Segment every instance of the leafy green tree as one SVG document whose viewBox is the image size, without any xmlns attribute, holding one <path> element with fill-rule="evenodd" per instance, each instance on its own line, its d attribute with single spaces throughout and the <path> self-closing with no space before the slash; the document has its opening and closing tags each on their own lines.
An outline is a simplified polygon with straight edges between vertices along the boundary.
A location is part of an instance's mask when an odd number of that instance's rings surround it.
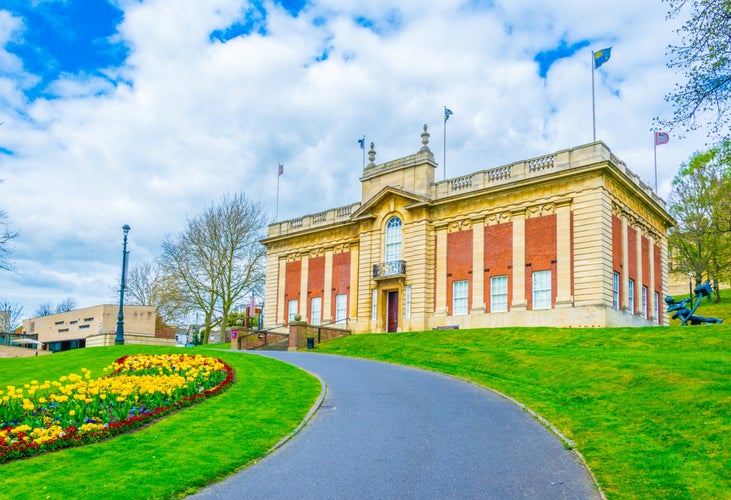
<svg viewBox="0 0 731 500">
<path fill-rule="evenodd" d="M 674 271 L 686 275 L 690 273 L 695 277 L 696 285 L 704 281 L 704 277 L 712 282 L 716 301 L 720 300 L 718 293 L 719 281 L 730 279 L 729 264 L 731 260 L 731 252 L 728 247 L 731 242 L 731 179 L 730 146 L 728 141 L 724 141 L 721 145 L 693 155 L 688 164 L 684 164 L 673 181 L 673 190 L 670 197 L 669 211 L 677 221 L 677 225 L 669 231 L 668 240 L 671 252 L 676 257 Z"/>
<path fill-rule="evenodd" d="M 731 95 L 731 13 L 731 2 L 727 0 L 665 0 L 669 7 L 668 18 L 674 19 L 684 17 L 687 13 L 687 18 L 677 31 L 681 43 L 669 47 L 668 67 L 683 71 L 684 82 L 676 85 L 673 91 L 665 96 L 665 100 L 673 105 L 674 110 L 672 118 L 658 121 L 662 125 L 678 130 L 687 132 L 703 127 L 709 127 L 709 136 L 720 137 L 729 137 L 729 106 Z"/>
</svg>

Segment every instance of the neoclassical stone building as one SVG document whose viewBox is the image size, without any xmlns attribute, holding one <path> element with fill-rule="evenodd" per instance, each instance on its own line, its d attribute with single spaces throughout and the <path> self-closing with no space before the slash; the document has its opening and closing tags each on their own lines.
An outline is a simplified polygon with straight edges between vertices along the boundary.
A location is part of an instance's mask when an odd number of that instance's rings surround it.
<svg viewBox="0 0 731 500">
<path fill-rule="evenodd" d="M 261 241 L 267 248 L 267 276 L 265 298 L 265 325 L 286 324 L 298 313 L 311 324 L 345 323 L 356 332 L 409 331 L 456 325 L 462 328 L 510 326 L 548 326 L 577 327 L 667 324 L 667 313 L 663 308 L 667 285 L 667 229 L 674 223 L 661 200 L 600 141 L 435 183 L 436 161 L 428 146 L 429 135 L 424 125 L 421 149 L 414 154 L 376 165 L 373 143 L 361 177 L 362 195 L 361 202 L 269 225 L 268 237 Z"/>
</svg>

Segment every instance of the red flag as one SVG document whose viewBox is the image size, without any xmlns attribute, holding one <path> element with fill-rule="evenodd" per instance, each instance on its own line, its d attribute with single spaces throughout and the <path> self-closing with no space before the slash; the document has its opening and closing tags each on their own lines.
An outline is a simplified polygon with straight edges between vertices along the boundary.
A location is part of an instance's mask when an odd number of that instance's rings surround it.
<svg viewBox="0 0 731 500">
<path fill-rule="evenodd" d="M 655 132 L 655 145 L 663 145 L 668 143 L 669 141 L 669 134 L 665 132 Z"/>
<path fill-rule="evenodd" d="M 284 165 L 280 163 L 278 166 L 278 175 L 281 176 L 284 172 Z"/>
</svg>

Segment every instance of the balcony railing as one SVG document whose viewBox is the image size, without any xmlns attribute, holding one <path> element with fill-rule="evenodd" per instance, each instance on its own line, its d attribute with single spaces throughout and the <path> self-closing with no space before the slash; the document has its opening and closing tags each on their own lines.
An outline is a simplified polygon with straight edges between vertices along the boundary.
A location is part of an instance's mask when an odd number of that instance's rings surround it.
<svg viewBox="0 0 731 500">
<path fill-rule="evenodd" d="M 373 278 L 375 279 L 402 276 L 406 274 L 406 262 L 402 260 L 392 261 L 373 265 Z"/>
</svg>

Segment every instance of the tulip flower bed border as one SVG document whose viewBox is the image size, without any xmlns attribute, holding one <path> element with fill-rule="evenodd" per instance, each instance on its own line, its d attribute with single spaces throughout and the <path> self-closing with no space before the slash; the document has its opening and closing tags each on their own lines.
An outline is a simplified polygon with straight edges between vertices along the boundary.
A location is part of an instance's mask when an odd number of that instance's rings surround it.
<svg viewBox="0 0 731 500">
<path fill-rule="evenodd" d="M 220 359 L 209 357 L 211 359 L 221 363 L 226 373 L 224 380 L 216 386 L 183 398 L 169 405 L 158 407 L 121 420 L 110 422 L 101 429 L 79 433 L 79 428 L 73 425 L 67 426 L 58 438 L 41 444 L 25 441 L 26 433 L 20 431 L 16 435 L 18 440 L 7 446 L 0 442 L 0 464 L 14 460 L 42 454 L 66 448 L 100 442 L 142 427 L 172 412 L 191 406 L 211 397 L 221 393 L 236 381 L 235 372 L 231 366 Z M 116 359 L 115 364 L 123 365 L 126 359 L 134 355 L 126 355 Z M 0 430 L 8 432 L 16 427 L 7 426 Z"/>
</svg>

